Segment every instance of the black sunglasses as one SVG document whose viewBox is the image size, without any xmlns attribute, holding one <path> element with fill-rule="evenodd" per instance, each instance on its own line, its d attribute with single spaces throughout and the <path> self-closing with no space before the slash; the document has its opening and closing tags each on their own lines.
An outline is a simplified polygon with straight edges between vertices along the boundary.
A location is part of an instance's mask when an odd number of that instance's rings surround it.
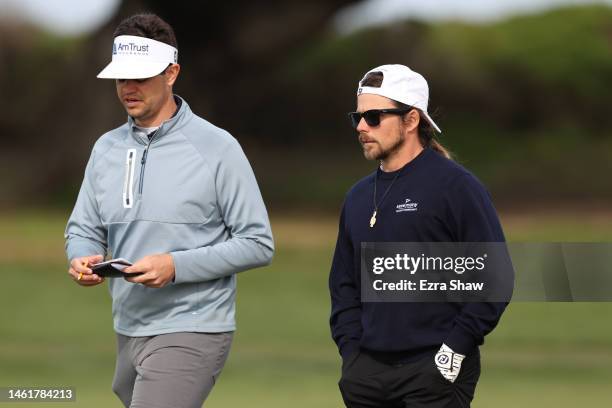
<svg viewBox="0 0 612 408">
<path fill-rule="evenodd" d="M 351 112 L 348 114 L 354 128 L 356 129 L 362 117 L 364 119 L 368 126 L 375 127 L 380 125 L 380 118 L 381 114 L 392 114 L 401 115 L 410 112 L 414 107 L 410 107 L 408 108 L 401 108 L 379 109 L 372 109 L 361 113 L 359 112 Z"/>
</svg>

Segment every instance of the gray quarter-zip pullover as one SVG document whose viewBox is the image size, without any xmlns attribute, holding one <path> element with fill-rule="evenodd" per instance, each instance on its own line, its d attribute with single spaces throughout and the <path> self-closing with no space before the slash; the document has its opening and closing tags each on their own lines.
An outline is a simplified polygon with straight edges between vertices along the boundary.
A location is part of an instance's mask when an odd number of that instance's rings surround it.
<svg viewBox="0 0 612 408">
<path fill-rule="evenodd" d="M 152 288 L 118 279 L 109 279 L 109 287 L 113 302 L 114 329 L 121 334 L 131 336 L 146 336 L 181 331 L 214 332 L 235 330 L 235 313 L 236 273 L 270 263 L 274 252 L 273 239 L 266 209 L 251 167 L 238 142 L 228 133 L 192 113 L 186 102 L 182 99 L 178 113 L 160 126 L 150 140 L 141 132 L 134 132 L 132 117 L 124 125 L 105 134 L 96 142 L 90 157 L 75 207 L 66 227 L 66 250 L 68 259 L 98 254 L 124 258 L 134 262 L 147 255 L 159 253 L 171 253 L 176 269 L 175 281 L 162 288 Z"/>
</svg>

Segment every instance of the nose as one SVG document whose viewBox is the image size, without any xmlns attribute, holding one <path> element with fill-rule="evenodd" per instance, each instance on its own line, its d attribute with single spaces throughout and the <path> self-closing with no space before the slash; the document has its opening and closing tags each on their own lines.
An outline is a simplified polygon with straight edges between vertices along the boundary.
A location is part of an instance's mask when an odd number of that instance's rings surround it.
<svg viewBox="0 0 612 408">
<path fill-rule="evenodd" d="M 357 131 L 360 132 L 365 132 L 369 130 L 369 127 L 366 122 L 364 118 L 362 117 L 359 122 L 356 128 Z"/>
</svg>

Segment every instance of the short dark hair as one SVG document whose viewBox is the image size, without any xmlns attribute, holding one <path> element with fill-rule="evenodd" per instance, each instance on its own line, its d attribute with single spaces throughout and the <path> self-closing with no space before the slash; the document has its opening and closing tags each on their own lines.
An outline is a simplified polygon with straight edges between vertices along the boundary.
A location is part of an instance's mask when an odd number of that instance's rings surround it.
<svg viewBox="0 0 612 408">
<path fill-rule="evenodd" d="M 178 47 L 174 31 L 170 25 L 158 16 L 152 13 L 139 13 L 131 16 L 123 20 L 116 28 L 114 32 L 114 37 L 126 35 L 138 36 L 148 38 L 168 44 L 178 49 Z"/>
</svg>

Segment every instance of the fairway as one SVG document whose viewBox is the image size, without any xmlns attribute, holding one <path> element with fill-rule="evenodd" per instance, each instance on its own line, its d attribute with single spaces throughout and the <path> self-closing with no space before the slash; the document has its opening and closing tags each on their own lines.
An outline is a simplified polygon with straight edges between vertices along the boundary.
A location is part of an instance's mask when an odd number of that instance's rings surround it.
<svg viewBox="0 0 612 408">
<path fill-rule="evenodd" d="M 336 232 L 336 219 L 332 216 L 306 218 L 271 214 L 277 249 L 272 266 L 243 273 L 238 280 L 238 329 L 228 363 L 206 406 L 211 407 L 342 407 L 336 383 L 339 375 L 340 361 L 327 324 L 329 309 L 327 278 Z M 0 217 L 0 271 L 3 281 L 0 303 L 2 318 L 0 329 L 0 386 L 71 386 L 76 388 L 77 403 L 47 405 L 92 408 L 121 406 L 111 390 L 115 343 L 110 313 L 110 300 L 106 286 L 79 288 L 67 278 L 62 235 L 67 214 L 47 212 L 9 213 Z M 612 303 L 517 303 L 510 306 L 499 326 L 482 348 L 483 370 L 473 407 L 542 407 L 609 406 L 612 399 L 612 325 L 608 324 Z M 508 240 L 535 241 L 612 241 L 612 216 L 597 214 L 576 221 L 568 214 L 533 217 L 501 214 Z M 22 404 L 18 407 L 42 407 L 48 404 Z"/>
</svg>

